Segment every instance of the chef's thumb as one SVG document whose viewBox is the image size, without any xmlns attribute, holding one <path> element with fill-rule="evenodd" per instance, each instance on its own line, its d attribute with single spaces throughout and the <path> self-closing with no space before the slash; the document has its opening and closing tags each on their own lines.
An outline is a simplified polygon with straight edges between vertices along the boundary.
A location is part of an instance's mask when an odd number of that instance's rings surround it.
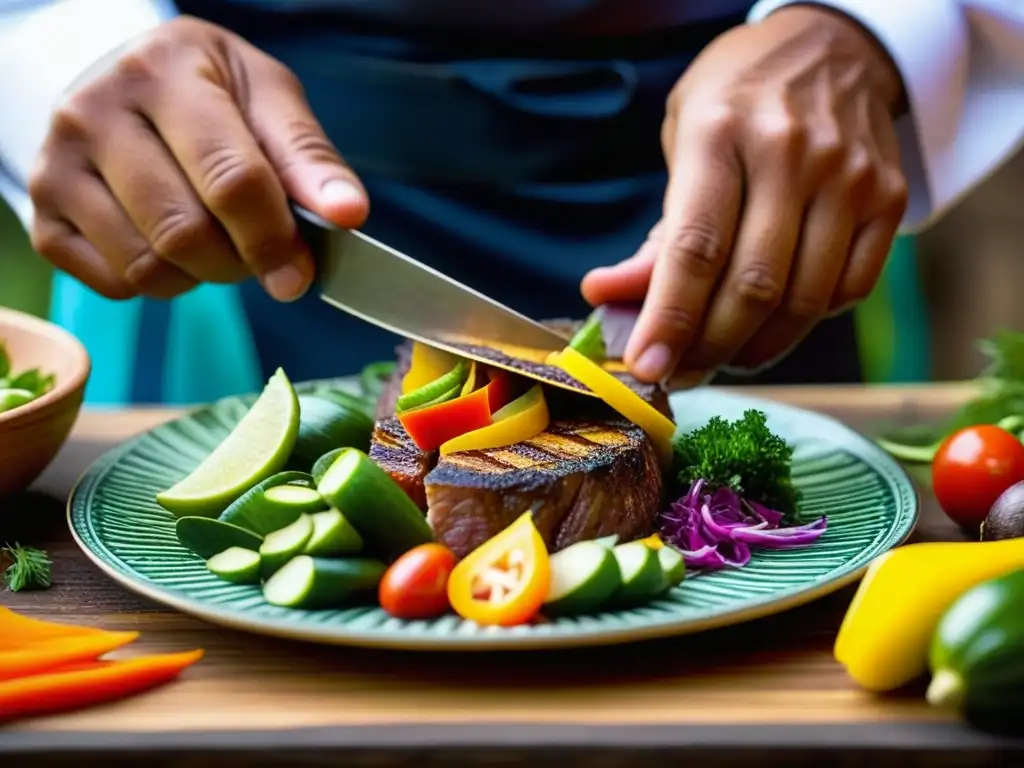
<svg viewBox="0 0 1024 768">
<path fill-rule="evenodd" d="M 253 117 L 253 129 L 270 162 L 275 169 L 287 195 L 300 205 L 342 228 L 358 228 L 364 223 L 369 211 L 369 197 L 354 171 L 347 165 L 319 124 L 300 90 L 289 78 L 260 81 L 258 93 L 253 93 L 253 100 L 258 102 L 258 109 L 253 107 L 249 110 Z"/>
</svg>

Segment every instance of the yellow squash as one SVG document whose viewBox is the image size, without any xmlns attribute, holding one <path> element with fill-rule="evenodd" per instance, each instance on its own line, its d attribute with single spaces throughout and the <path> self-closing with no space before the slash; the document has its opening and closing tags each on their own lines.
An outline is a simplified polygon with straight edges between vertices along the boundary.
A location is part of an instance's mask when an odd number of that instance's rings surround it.
<svg viewBox="0 0 1024 768">
<path fill-rule="evenodd" d="M 990 542 L 929 542 L 912 544 L 894 549 L 873 561 L 849 607 L 835 642 L 834 656 L 860 686 L 875 692 L 891 691 L 908 683 L 925 673 L 932 636 L 942 615 L 959 596 L 977 584 L 1024 567 L 1024 538 Z"/>
</svg>

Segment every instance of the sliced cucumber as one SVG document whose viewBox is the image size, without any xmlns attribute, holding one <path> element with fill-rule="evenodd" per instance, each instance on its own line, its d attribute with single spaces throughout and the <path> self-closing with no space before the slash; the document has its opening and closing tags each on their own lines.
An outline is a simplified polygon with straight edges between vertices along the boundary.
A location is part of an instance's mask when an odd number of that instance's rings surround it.
<svg viewBox="0 0 1024 768">
<path fill-rule="evenodd" d="M 663 591 L 667 582 L 666 577 L 661 568 L 658 552 L 640 541 L 634 541 L 618 545 L 612 550 L 617 560 L 621 573 L 622 585 L 615 597 L 616 602 L 631 605 L 645 602 Z"/>
<path fill-rule="evenodd" d="M 335 557 L 358 554 L 362 550 L 363 544 L 362 537 L 337 508 L 312 514 L 313 534 L 304 548 L 304 553 L 316 557 Z"/>
<path fill-rule="evenodd" d="M 397 483 L 362 451 L 350 448 L 343 451 L 327 471 L 318 485 L 318 490 L 331 507 L 340 510 L 361 535 L 368 549 L 373 555 L 390 561 L 416 546 L 432 541 L 433 535 L 424 514 Z"/>
<path fill-rule="evenodd" d="M 329 507 L 315 488 L 297 485 L 286 484 L 268 488 L 263 495 L 264 503 L 270 505 L 290 508 L 291 512 L 280 511 L 283 518 L 293 514 L 296 519 L 299 514 L 312 514 L 327 510 Z"/>
<path fill-rule="evenodd" d="M 187 516 L 176 519 L 175 527 L 177 538 L 184 547 L 205 560 L 232 547 L 237 547 L 254 551 L 259 550 L 263 542 L 262 537 L 242 527 L 213 518 L 197 516 Z"/>
<path fill-rule="evenodd" d="M 610 549 L 619 544 L 619 534 L 612 534 L 593 540 L 597 543 Z"/>
<path fill-rule="evenodd" d="M 314 490 L 316 485 L 311 475 L 305 472 L 295 471 L 285 471 L 273 475 L 247 491 L 224 510 L 218 519 L 222 522 L 230 523 L 245 528 L 262 536 L 289 525 L 297 518 L 301 511 L 287 505 L 266 504 L 264 497 L 266 492 L 272 488 L 287 485 Z"/>
<path fill-rule="evenodd" d="M 319 483 L 323 476 L 332 464 L 338 457 L 345 448 L 336 448 L 319 457 L 313 465 L 310 473 L 315 483 Z"/>
<path fill-rule="evenodd" d="M 357 598 L 373 594 L 386 570 L 385 564 L 377 560 L 361 558 L 345 559 L 316 558 L 306 555 L 301 555 L 292 559 L 272 576 L 263 586 L 263 595 L 267 602 L 277 606 L 293 608 L 312 608 L 341 607 Z"/>
<path fill-rule="evenodd" d="M 291 524 L 279 530 L 267 534 L 259 550 L 261 558 L 261 573 L 264 579 L 268 578 L 295 556 L 301 554 L 312 536 L 314 531 L 312 519 L 309 515 L 302 514 Z"/>
<path fill-rule="evenodd" d="M 374 422 L 363 411 L 343 405 L 336 400 L 313 394 L 299 395 L 300 421 L 298 434 L 291 456 L 306 463 L 309 467 L 320 457 L 333 449 L 341 447 L 353 447 L 368 451 Z"/>
<path fill-rule="evenodd" d="M 617 559 L 612 550 L 596 541 L 580 541 L 550 556 L 551 581 L 543 612 L 547 615 L 581 615 L 595 612 L 606 605 L 611 597 L 621 588 L 622 579 Z"/>
<path fill-rule="evenodd" d="M 658 557 L 660 566 L 665 578 L 666 586 L 666 590 L 676 586 L 684 580 L 686 572 L 686 565 L 682 554 L 673 547 L 666 545 L 657 550 Z"/>
<path fill-rule="evenodd" d="M 231 547 L 209 558 L 206 562 L 207 569 L 215 575 L 226 581 L 236 584 L 258 584 L 260 580 L 260 572 L 261 558 L 258 552 L 240 547 Z"/>
</svg>

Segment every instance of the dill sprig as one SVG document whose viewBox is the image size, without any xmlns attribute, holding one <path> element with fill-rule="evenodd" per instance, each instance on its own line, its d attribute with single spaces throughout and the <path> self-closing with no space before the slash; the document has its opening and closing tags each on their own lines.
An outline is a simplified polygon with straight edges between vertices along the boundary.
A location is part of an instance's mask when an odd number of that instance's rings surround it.
<svg viewBox="0 0 1024 768">
<path fill-rule="evenodd" d="M 37 548 L 24 547 L 16 543 L 12 546 L 6 546 L 0 549 L 0 554 L 6 555 L 10 559 L 11 563 L 4 572 L 4 580 L 9 590 L 13 592 L 46 589 L 52 586 L 52 563 L 47 553 Z"/>
</svg>

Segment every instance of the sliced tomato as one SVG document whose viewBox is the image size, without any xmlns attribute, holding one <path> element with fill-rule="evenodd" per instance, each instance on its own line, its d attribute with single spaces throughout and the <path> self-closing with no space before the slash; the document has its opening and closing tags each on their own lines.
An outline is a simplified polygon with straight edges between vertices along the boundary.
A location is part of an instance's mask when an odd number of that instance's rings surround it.
<svg viewBox="0 0 1024 768">
<path fill-rule="evenodd" d="M 532 512 L 526 512 L 500 533 L 482 544 L 457 564 L 448 581 L 448 600 L 458 616 L 481 625 L 514 626 L 527 623 L 538 614 L 548 593 L 551 576 L 549 557 L 543 539 L 533 523 Z"/>
<path fill-rule="evenodd" d="M 385 573 L 379 585 L 379 601 L 382 608 L 394 617 L 408 619 L 428 619 L 442 615 L 449 610 L 448 592 L 448 580 L 457 562 L 455 555 L 446 547 L 437 543 L 427 543 L 411 549 L 396 560 Z"/>
</svg>

